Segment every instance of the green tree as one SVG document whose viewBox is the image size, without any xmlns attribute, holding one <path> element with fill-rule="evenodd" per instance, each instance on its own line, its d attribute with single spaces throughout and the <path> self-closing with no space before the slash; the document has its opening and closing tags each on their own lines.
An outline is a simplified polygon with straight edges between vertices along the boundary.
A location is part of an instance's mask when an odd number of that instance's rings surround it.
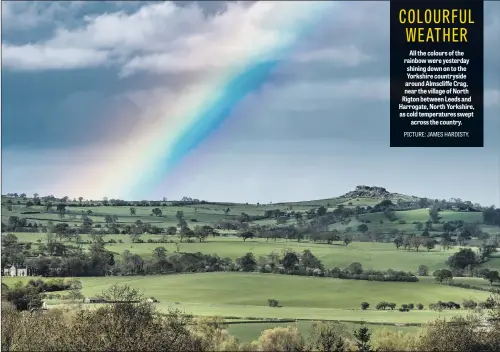
<svg viewBox="0 0 500 352">
<path fill-rule="evenodd" d="M 164 247 L 156 247 L 153 251 L 153 256 L 158 260 L 162 260 L 166 259 L 167 251 Z"/>
<path fill-rule="evenodd" d="M 250 252 L 237 259 L 236 262 L 241 268 L 242 270 L 246 272 L 250 272 L 255 270 L 257 266 L 257 262 L 254 257 L 253 253 Z"/>
<path fill-rule="evenodd" d="M 496 271 L 490 271 L 488 270 L 483 277 L 490 282 L 491 285 L 493 285 L 493 282 L 500 281 L 500 277 L 499 272 L 495 270 Z"/>
<path fill-rule="evenodd" d="M 424 242 L 425 248 L 429 251 L 435 248 L 436 241 L 434 239 L 430 238 L 426 238 Z"/>
<path fill-rule="evenodd" d="M 291 270 L 295 268 L 299 263 L 299 259 L 297 255 L 292 251 L 287 251 L 284 255 L 281 261 L 283 266 L 286 270 Z"/>
<path fill-rule="evenodd" d="M 416 249 L 417 253 L 419 249 L 419 248 L 423 243 L 423 241 L 421 237 L 417 236 L 411 236 L 409 240 L 410 240 L 410 246 Z"/>
<path fill-rule="evenodd" d="M 83 297 L 81 290 L 83 286 L 80 280 L 76 279 L 71 280 L 69 291 L 72 299 L 72 300 L 76 300 L 84 298 Z"/>
<path fill-rule="evenodd" d="M 424 208 L 428 206 L 429 204 L 429 200 L 426 198 L 420 198 L 418 202 L 420 208 Z"/>
<path fill-rule="evenodd" d="M 359 232 L 366 233 L 368 230 L 368 226 L 365 224 L 362 224 L 358 225 L 357 229 Z"/>
<path fill-rule="evenodd" d="M 375 351 L 372 348 L 370 343 L 371 339 L 371 332 L 365 325 L 354 331 L 354 336 L 356 339 L 356 345 L 358 349 L 359 352 L 371 352 Z"/>
<path fill-rule="evenodd" d="M 178 222 L 182 222 L 180 221 L 184 220 L 184 215 L 183 211 L 179 210 L 176 213 L 176 220 L 177 218 Z"/>
<path fill-rule="evenodd" d="M 214 229 L 210 226 L 206 225 L 202 226 L 196 226 L 194 229 L 195 237 L 197 237 L 198 238 L 200 243 L 204 241 L 209 235 L 213 233 Z"/>
<path fill-rule="evenodd" d="M 439 208 L 436 206 L 434 206 L 429 209 L 429 215 L 430 219 L 433 223 L 437 223 L 440 219 L 439 212 Z"/>
<path fill-rule="evenodd" d="M 21 221 L 19 217 L 17 216 L 10 216 L 8 220 L 8 224 L 12 231 L 16 231 L 17 227 L 20 227 Z"/>
<path fill-rule="evenodd" d="M 397 236 L 394 240 L 394 244 L 395 244 L 397 249 L 399 249 L 403 244 L 403 237 L 401 236 Z"/>
<path fill-rule="evenodd" d="M 323 206 L 320 206 L 317 210 L 317 214 L 318 216 L 322 216 L 326 215 L 327 211 L 327 208 Z"/>
<path fill-rule="evenodd" d="M 477 260 L 475 252 L 468 248 L 462 248 L 457 252 L 452 255 L 448 260 L 448 264 L 451 269 L 463 269 L 470 265 L 473 266 L 477 264 Z"/>
<path fill-rule="evenodd" d="M 313 322 L 309 336 L 308 346 L 307 350 L 327 352 L 344 352 L 348 351 L 348 344 L 346 338 L 347 333 L 345 331 L 343 325 L 337 323 L 327 322 Z"/>
<path fill-rule="evenodd" d="M 350 266 L 346 269 L 350 274 L 355 275 L 359 275 L 363 273 L 363 269 L 362 265 L 358 262 L 354 262 L 349 265 Z"/>
<path fill-rule="evenodd" d="M 1 237 L 3 237 L 1 242 L 3 247 L 9 247 L 16 246 L 18 243 L 18 237 L 13 234 L 9 233 L 9 234 Z"/>
<path fill-rule="evenodd" d="M 13 204 L 12 200 L 8 199 L 10 200 L 7 200 L 6 205 L 6 207 L 8 211 L 12 211 L 13 209 Z"/>
<path fill-rule="evenodd" d="M 349 235 L 344 235 L 343 240 L 343 244 L 344 242 L 345 246 L 348 246 L 348 244 L 352 243 L 352 237 Z"/>
<path fill-rule="evenodd" d="M 243 231 L 239 233 L 238 237 L 242 238 L 244 242 L 245 241 L 248 239 L 251 239 L 255 237 L 255 234 L 251 231 Z"/>
<path fill-rule="evenodd" d="M 5 293 L 5 297 L 7 301 L 13 304 L 17 310 L 22 311 L 41 308 L 42 304 L 41 293 L 35 287 L 31 286 L 27 286 L 25 287 L 14 287 L 10 289 Z"/>
<path fill-rule="evenodd" d="M 438 282 L 441 283 L 444 281 L 450 280 L 453 279 L 453 275 L 452 272 L 446 269 L 442 269 L 434 272 L 433 275 Z"/>
<path fill-rule="evenodd" d="M 300 265 L 305 268 L 310 268 L 323 270 L 323 266 L 321 262 L 317 257 L 313 255 L 309 249 L 305 249 L 307 250 L 304 250 L 300 258 Z"/>
<path fill-rule="evenodd" d="M 46 201 L 45 206 L 45 211 L 47 212 L 51 211 L 51 210 L 53 206 L 52 202 L 48 201 Z"/>
<path fill-rule="evenodd" d="M 174 226 L 169 226 L 166 230 L 166 234 L 169 236 L 173 236 L 177 234 L 177 228 Z"/>
</svg>

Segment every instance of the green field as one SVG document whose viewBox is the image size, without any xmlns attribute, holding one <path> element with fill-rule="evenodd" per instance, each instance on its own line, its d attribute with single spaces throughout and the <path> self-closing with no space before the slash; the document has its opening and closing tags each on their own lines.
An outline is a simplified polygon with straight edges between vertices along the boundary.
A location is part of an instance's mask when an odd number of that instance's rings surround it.
<svg viewBox="0 0 500 352">
<path fill-rule="evenodd" d="M 265 330 L 276 327 L 294 325 L 305 333 L 309 332 L 313 320 L 330 320 L 342 322 L 350 332 L 364 322 L 373 331 L 384 329 L 399 330 L 406 332 L 414 331 L 418 328 L 404 324 L 421 324 L 439 317 L 450 318 L 455 315 L 468 314 L 466 310 L 435 312 L 427 309 L 428 304 L 440 300 L 461 302 L 465 299 L 472 298 L 479 301 L 487 298 L 489 293 L 440 285 L 431 278 L 422 278 L 416 283 L 390 283 L 263 274 L 225 273 L 205 273 L 203 274 L 186 274 L 163 276 L 82 278 L 84 296 L 95 296 L 114 283 L 127 284 L 140 290 L 147 296 L 152 296 L 159 300 L 156 307 L 162 311 L 173 308 L 192 314 L 202 316 L 222 316 L 227 318 L 229 332 L 242 341 L 253 341 Z M 382 300 L 394 302 L 399 306 L 404 303 L 422 303 L 427 307 L 421 311 L 416 310 L 406 313 L 395 311 L 377 311 L 372 307 Z M 303 319 L 295 322 L 250 322 L 250 319 Z M 266 306 L 269 298 L 277 299 L 283 307 L 273 308 Z M 485 280 L 465 278 L 463 282 L 479 286 L 484 284 Z M 359 309 L 362 301 L 368 301 L 372 306 L 366 311 Z M 18 278 L 2 278 L 4 283 L 11 285 L 20 280 Z M 50 304 L 60 305 L 63 301 L 48 302 L 50 308 Z M 26 282 L 29 278 L 24 278 L 20 281 Z M 98 305 L 82 305 L 85 307 Z"/>
<path fill-rule="evenodd" d="M 14 204 L 12 211 L 2 208 L 2 221 L 6 223 L 11 215 L 19 216 L 23 211 L 39 211 L 39 214 L 29 214 L 21 215 L 29 220 L 46 224 L 49 220 L 56 222 L 81 223 L 80 215 L 84 212 L 92 211 L 91 219 L 96 223 L 104 223 L 104 215 L 115 215 L 119 217 L 118 223 L 132 223 L 137 220 L 170 226 L 175 225 L 177 221 L 175 215 L 178 210 L 183 211 L 185 218 L 189 223 L 191 219 L 196 219 L 200 224 L 213 223 L 225 219 L 236 219 L 242 212 L 251 215 L 261 215 L 267 210 L 281 209 L 283 211 L 292 211 L 303 212 L 315 207 L 330 205 L 330 211 L 339 204 L 349 207 L 350 202 L 354 206 L 364 207 L 377 205 L 382 199 L 380 198 L 365 198 L 361 197 L 353 199 L 337 198 L 331 198 L 322 200 L 265 205 L 239 204 L 222 205 L 210 204 L 178 206 L 172 206 L 164 202 L 168 206 L 158 206 L 162 211 L 162 216 L 158 217 L 152 215 L 153 206 L 136 206 L 136 214 L 131 217 L 128 206 L 98 206 L 84 207 L 72 206 L 67 208 L 69 212 L 62 220 L 56 212 L 46 214 L 44 206 L 33 206 L 28 209 L 22 204 Z M 415 210 L 395 211 L 397 219 L 405 221 L 409 224 L 401 224 L 397 222 L 390 222 L 382 212 L 363 214 L 359 218 L 371 221 L 373 226 L 378 227 L 380 220 L 384 221 L 383 229 L 397 228 L 404 229 L 410 228 L 414 230 L 413 222 L 424 222 L 429 220 L 428 209 L 413 209 Z M 482 212 L 463 212 L 446 210 L 439 213 L 442 221 L 461 220 L 465 222 L 482 224 Z M 359 224 L 354 220 L 343 227 Z M 491 231 L 499 233 L 499 227 L 494 227 Z M 230 212 L 226 215 L 223 210 L 229 208 Z M 76 219 L 72 220 L 72 215 L 77 215 Z"/>
<path fill-rule="evenodd" d="M 164 309 L 175 307 L 196 315 L 220 315 L 234 317 L 313 319 L 400 323 L 422 323 L 439 315 L 448 315 L 464 313 L 460 311 L 438 313 L 427 310 L 404 313 L 394 311 L 360 310 L 360 303 L 366 301 L 374 305 L 381 301 L 395 302 L 399 305 L 405 303 L 421 303 L 426 306 L 439 300 L 460 302 L 468 298 L 483 300 L 490 295 L 486 292 L 458 288 L 436 284 L 432 278 L 423 278 L 417 283 L 395 282 L 377 282 L 306 277 L 251 273 L 203 273 L 201 274 L 185 274 L 161 276 L 86 278 L 81 278 L 83 285 L 82 293 L 86 296 L 95 296 L 114 283 L 124 283 L 140 290 L 147 296 L 153 296 L 159 300 L 158 307 Z M 277 299 L 283 307 L 273 308 L 266 306 L 269 298 Z M 11 286 L 18 278 L 3 278 L 3 282 Z"/>
<path fill-rule="evenodd" d="M 441 221 L 448 221 L 461 220 L 468 223 L 482 223 L 483 220 L 481 212 L 462 212 L 445 210 L 438 213 L 441 218 Z M 428 209 L 416 209 L 412 210 L 400 211 L 395 211 L 395 214 L 398 219 L 403 220 L 410 223 L 417 222 L 425 222 L 429 220 L 429 216 Z M 372 213 L 368 214 L 363 214 L 360 218 L 376 222 L 383 220 L 388 221 L 387 217 L 382 213 Z"/>
</svg>

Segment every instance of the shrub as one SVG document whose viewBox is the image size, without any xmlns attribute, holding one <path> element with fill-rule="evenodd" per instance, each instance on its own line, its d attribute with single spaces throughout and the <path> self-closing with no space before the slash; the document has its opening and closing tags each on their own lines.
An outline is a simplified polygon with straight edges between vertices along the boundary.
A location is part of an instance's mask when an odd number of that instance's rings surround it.
<svg viewBox="0 0 500 352">
<path fill-rule="evenodd" d="M 264 330 L 258 340 L 253 344 L 249 346 L 248 350 L 268 351 L 305 351 L 305 342 L 303 337 L 297 327 L 287 326 L 289 327 L 280 327 Z"/>
<path fill-rule="evenodd" d="M 408 308 L 411 310 L 413 310 L 415 307 L 413 303 L 409 303 L 411 304 L 408 304 Z"/>
<path fill-rule="evenodd" d="M 500 305 L 499 303 L 494 301 L 490 296 L 489 298 L 485 301 L 483 306 L 487 309 L 492 309 L 496 307 L 494 306 L 500 307 Z"/>
<path fill-rule="evenodd" d="M 374 343 L 377 347 L 376 351 L 384 352 L 395 351 L 415 351 L 414 347 L 418 340 L 418 335 L 411 332 L 406 333 L 400 330 L 396 331 L 392 331 L 388 329 L 378 329 L 374 331 L 373 338 Z"/>
<path fill-rule="evenodd" d="M 466 309 L 475 309 L 477 307 L 478 303 L 470 299 L 467 300 L 464 300 L 462 306 Z"/>
<path fill-rule="evenodd" d="M 420 265 L 418 268 L 418 275 L 421 276 L 427 276 L 428 274 L 428 267 L 425 265 Z"/>
<path fill-rule="evenodd" d="M 420 310 L 422 310 L 424 308 L 423 304 L 419 303 L 417 305 L 417 309 Z"/>
<path fill-rule="evenodd" d="M 370 305 L 368 302 L 362 302 L 361 305 L 361 309 L 364 310 L 368 309 Z"/>
</svg>

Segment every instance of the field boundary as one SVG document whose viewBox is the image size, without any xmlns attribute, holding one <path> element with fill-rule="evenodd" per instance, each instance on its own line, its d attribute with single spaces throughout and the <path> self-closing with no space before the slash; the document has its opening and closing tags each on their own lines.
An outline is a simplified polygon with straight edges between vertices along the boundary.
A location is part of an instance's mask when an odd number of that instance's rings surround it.
<svg viewBox="0 0 500 352">
<path fill-rule="evenodd" d="M 422 323 L 405 323 L 383 322 L 374 322 L 354 320 L 330 319 L 303 319 L 299 318 L 295 319 L 282 319 L 278 318 L 274 319 L 267 319 L 248 317 L 244 317 L 240 319 L 243 321 L 238 321 L 233 317 L 222 317 L 225 319 L 235 319 L 231 321 L 225 322 L 226 325 L 247 324 L 258 323 L 293 323 L 301 321 L 302 322 L 336 322 L 343 323 L 364 324 L 386 326 L 408 326 L 419 327 L 423 325 Z"/>
</svg>

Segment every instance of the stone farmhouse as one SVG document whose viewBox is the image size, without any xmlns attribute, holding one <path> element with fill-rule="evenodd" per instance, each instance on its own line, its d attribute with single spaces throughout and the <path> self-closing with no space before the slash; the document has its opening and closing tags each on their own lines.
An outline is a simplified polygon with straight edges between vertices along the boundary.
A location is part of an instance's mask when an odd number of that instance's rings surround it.
<svg viewBox="0 0 500 352">
<path fill-rule="evenodd" d="M 2 275 L 5 276 L 18 277 L 27 276 L 31 276 L 32 274 L 32 269 L 26 266 L 27 265 L 16 264 L 12 264 L 12 266 L 8 266 L 8 264 L 3 270 Z"/>
</svg>

